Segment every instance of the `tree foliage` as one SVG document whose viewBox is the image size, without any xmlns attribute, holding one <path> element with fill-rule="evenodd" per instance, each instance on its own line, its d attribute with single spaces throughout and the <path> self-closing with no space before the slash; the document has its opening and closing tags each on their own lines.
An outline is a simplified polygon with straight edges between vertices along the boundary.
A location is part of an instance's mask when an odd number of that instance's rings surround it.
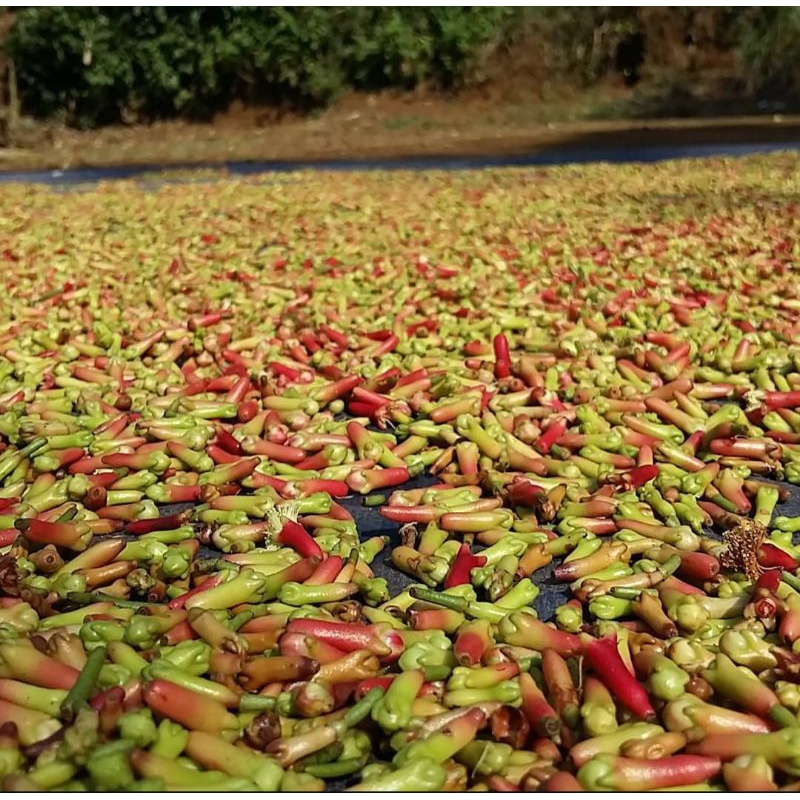
<svg viewBox="0 0 800 800">
<path fill-rule="evenodd" d="M 706 12 L 694 7 L 651 9 L 640 7 L 186 7 L 53 7 L 27 7 L 20 11 L 4 47 L 15 62 L 23 108 L 29 114 L 81 126 L 172 117 L 207 118 L 236 100 L 304 111 L 325 106 L 344 90 L 413 89 L 421 84 L 454 89 L 469 83 L 514 47 L 526 47 L 546 75 L 580 84 L 591 83 L 619 67 L 620 48 L 639 41 L 644 62 L 673 72 L 677 81 L 692 82 L 672 50 L 689 41 L 696 51 L 703 48 L 732 54 L 752 92 L 797 93 L 800 86 L 800 13 L 798 8 L 718 7 Z"/>
<path fill-rule="evenodd" d="M 485 45 L 489 45 L 513 12 L 496 8 L 361 8 L 268 7 L 184 8 L 135 7 L 121 8 L 32 7 L 21 11 L 5 47 L 16 64 L 24 108 L 38 117 L 59 117 L 76 125 L 96 125 L 131 118 L 212 115 L 236 98 L 304 109 L 327 104 L 344 88 L 377 89 L 389 87 L 412 88 L 425 81 L 448 88 L 467 80 Z"/>
</svg>

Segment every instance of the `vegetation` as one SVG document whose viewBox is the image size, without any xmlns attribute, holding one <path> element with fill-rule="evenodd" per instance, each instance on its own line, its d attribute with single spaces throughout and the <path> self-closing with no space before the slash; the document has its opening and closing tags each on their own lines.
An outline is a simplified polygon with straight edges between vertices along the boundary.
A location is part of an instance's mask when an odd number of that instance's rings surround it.
<svg viewBox="0 0 800 800">
<path fill-rule="evenodd" d="M 750 74 L 763 90 L 772 93 L 797 93 L 800 86 L 800 7 L 770 7 L 749 9 L 741 29 L 741 52 Z"/>
<path fill-rule="evenodd" d="M 345 87 L 370 90 L 392 87 L 411 88 L 424 81 L 451 88 L 464 80 L 483 47 L 490 44 L 511 12 L 505 9 L 435 8 L 406 9 L 388 8 L 78 8 L 52 7 L 27 9 L 20 13 L 6 46 L 18 65 L 20 91 L 27 111 L 41 117 L 60 116 L 72 124 L 95 125 L 133 117 L 208 116 L 237 98 L 260 103 L 310 108 L 328 103 Z"/>
<path fill-rule="evenodd" d="M 800 87 L 800 10 L 793 8 L 642 8 L 638 7 L 538 8 L 435 7 L 423 8 L 295 8 L 285 7 L 169 8 L 147 7 L 108 8 L 30 7 L 19 12 L 4 47 L 15 63 L 24 112 L 84 127 L 116 122 L 175 117 L 208 118 L 237 99 L 253 104 L 309 111 L 327 105 L 343 90 L 413 89 L 421 84 L 451 90 L 485 79 L 505 80 L 503 66 L 524 54 L 539 72 L 531 80 L 562 80 L 585 85 L 619 71 L 631 85 L 644 73 L 658 74 L 680 87 L 690 87 L 714 59 L 724 59 L 738 82 L 753 93 L 792 94 Z"/>
</svg>

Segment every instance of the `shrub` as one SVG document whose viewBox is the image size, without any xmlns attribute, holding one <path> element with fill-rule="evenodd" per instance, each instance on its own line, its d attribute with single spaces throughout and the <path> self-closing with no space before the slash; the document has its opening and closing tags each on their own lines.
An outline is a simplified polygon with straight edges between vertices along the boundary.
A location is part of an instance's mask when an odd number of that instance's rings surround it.
<svg viewBox="0 0 800 800">
<path fill-rule="evenodd" d="M 24 112 L 85 127 L 126 120 L 174 117 L 206 118 L 237 100 L 305 111 L 325 106 L 343 90 L 411 89 L 421 84 L 454 89 L 474 81 L 488 64 L 501 81 L 506 65 L 522 53 L 543 82 L 554 78 L 575 84 L 589 84 L 616 70 L 630 73 L 631 84 L 638 77 L 639 61 L 684 88 L 693 79 L 687 66 L 701 50 L 713 58 L 735 54 L 753 91 L 776 95 L 800 90 L 800 9 L 789 7 L 712 8 L 574 7 L 315 7 L 80 8 L 27 7 L 19 11 L 5 47 L 15 62 Z"/>
<path fill-rule="evenodd" d="M 514 12 L 503 8 L 316 8 L 312 7 L 216 8 L 91 8 L 33 7 L 20 11 L 5 47 L 17 65 L 20 92 L 25 110 L 39 117 L 59 117 L 72 124 L 91 126 L 133 117 L 210 116 L 237 98 L 307 109 L 327 104 L 341 89 L 411 88 L 425 81 L 449 88 L 465 81 L 484 47 L 498 37 Z"/>
<path fill-rule="evenodd" d="M 746 9 L 740 20 L 738 49 L 752 88 L 770 94 L 797 93 L 800 89 L 800 7 L 755 7 Z"/>
</svg>

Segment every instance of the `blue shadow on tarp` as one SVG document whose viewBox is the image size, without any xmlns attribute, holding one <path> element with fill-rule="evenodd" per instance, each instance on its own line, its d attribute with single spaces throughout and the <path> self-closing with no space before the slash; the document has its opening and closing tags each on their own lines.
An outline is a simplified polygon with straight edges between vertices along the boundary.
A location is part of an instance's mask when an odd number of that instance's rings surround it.
<svg viewBox="0 0 800 800">
<path fill-rule="evenodd" d="M 238 161 L 215 164 L 130 165 L 96 168 L 91 167 L 61 170 L 0 172 L 0 183 L 27 182 L 65 186 L 112 180 L 131 179 L 163 171 L 218 170 L 233 176 L 249 176 L 264 173 L 284 173 L 313 170 L 346 171 L 397 170 L 465 170 L 507 167 L 549 166 L 598 162 L 619 163 L 650 163 L 672 159 L 746 155 L 800 150 L 800 141 L 727 144 L 675 144 L 644 146 L 625 146 L 621 145 L 555 149 L 526 154 L 473 156 L 428 156 L 375 159 L 288 161 Z"/>
</svg>

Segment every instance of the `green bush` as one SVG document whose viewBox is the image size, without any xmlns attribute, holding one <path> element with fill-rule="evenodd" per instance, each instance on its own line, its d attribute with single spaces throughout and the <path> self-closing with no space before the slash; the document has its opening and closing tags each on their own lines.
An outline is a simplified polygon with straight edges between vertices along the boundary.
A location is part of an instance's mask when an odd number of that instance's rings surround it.
<svg viewBox="0 0 800 800">
<path fill-rule="evenodd" d="M 800 7 L 755 7 L 746 9 L 740 20 L 739 31 L 739 51 L 752 88 L 770 95 L 800 92 Z"/>
<path fill-rule="evenodd" d="M 20 11 L 5 48 L 16 63 L 22 105 L 28 113 L 85 127 L 131 118 L 144 119 L 175 116 L 206 117 L 225 107 L 235 98 L 303 109 L 326 105 L 342 89 L 411 88 L 425 81 L 448 88 L 466 81 L 486 46 L 500 40 L 514 11 L 500 8 L 315 8 L 311 7 L 213 8 L 93 8 L 31 7 Z"/>
<path fill-rule="evenodd" d="M 302 111 L 323 107 L 344 90 L 411 89 L 422 84 L 454 89 L 470 82 L 488 65 L 496 80 L 503 80 L 503 68 L 522 52 L 536 64 L 537 78 L 583 84 L 594 82 L 613 71 L 618 46 L 632 35 L 644 37 L 648 62 L 682 86 L 687 79 L 679 52 L 683 38 L 718 53 L 735 54 L 753 92 L 781 96 L 800 91 L 800 8 L 721 7 L 696 31 L 697 9 L 625 7 L 532 7 L 524 8 L 458 7 L 365 7 L 79 8 L 27 7 L 20 11 L 5 46 L 15 63 L 24 112 L 80 126 L 171 117 L 208 118 L 235 100 Z"/>
</svg>

